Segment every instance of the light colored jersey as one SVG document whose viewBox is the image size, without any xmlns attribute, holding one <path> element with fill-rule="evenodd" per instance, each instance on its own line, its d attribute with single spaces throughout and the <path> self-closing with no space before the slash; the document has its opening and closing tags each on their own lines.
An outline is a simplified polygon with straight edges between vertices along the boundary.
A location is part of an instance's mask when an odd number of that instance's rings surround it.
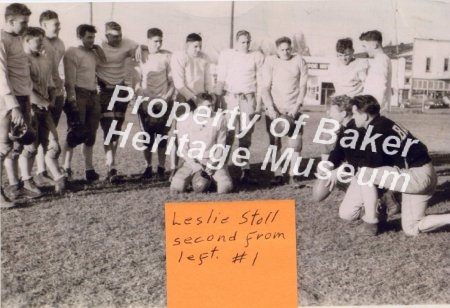
<svg viewBox="0 0 450 308">
<path fill-rule="evenodd" d="M 51 59 L 53 68 L 52 74 L 53 82 L 58 92 L 63 89 L 64 83 L 60 76 L 59 71 L 59 66 L 63 57 L 65 53 L 65 46 L 62 40 L 58 38 L 48 39 L 50 38 L 45 37 L 43 41 L 43 48 L 49 59 Z"/>
<path fill-rule="evenodd" d="M 276 106 L 279 112 L 284 113 L 289 111 L 292 106 L 296 104 L 300 94 L 301 87 L 306 87 L 307 75 L 308 72 L 306 63 L 302 57 L 298 55 L 294 55 L 290 60 L 281 60 L 277 55 L 266 57 L 266 59 L 263 70 L 263 87 L 269 89 L 275 106 Z"/>
<path fill-rule="evenodd" d="M 333 83 L 334 87 L 336 91 L 334 95 L 336 96 L 341 95 L 346 95 L 352 97 L 362 94 L 364 88 L 364 84 L 367 76 L 367 72 L 369 65 L 368 61 L 365 59 L 355 59 L 347 65 L 346 65 L 339 61 L 332 62 L 329 70 L 331 79 Z"/>
<path fill-rule="evenodd" d="M 1 96 L 7 95 L 24 96 L 30 95 L 32 89 L 32 85 L 27 54 L 24 51 L 21 36 L 14 35 L 2 30 L 1 32 L 0 49 L 0 61 L 1 65 L 0 89 Z"/>
<path fill-rule="evenodd" d="M 97 58 L 94 52 L 83 47 L 82 45 L 78 47 L 70 47 L 67 51 L 64 57 L 65 83 L 68 97 L 75 97 L 75 93 L 74 90 L 75 86 L 89 90 L 96 90 L 97 87 L 96 82 L 96 70 Z"/>
<path fill-rule="evenodd" d="M 389 58 L 386 54 L 382 53 L 378 53 L 370 60 L 368 74 L 365 83 L 364 87 L 363 94 L 371 95 L 376 98 L 380 105 L 382 110 L 387 109 L 390 103 L 391 95 L 391 79 L 392 73 L 391 62 Z"/>
<path fill-rule="evenodd" d="M 49 59 L 46 54 L 38 55 L 29 54 L 28 58 L 30 65 L 30 72 L 33 85 L 33 90 L 30 96 L 30 102 L 41 107 L 47 108 L 49 105 L 49 99 L 48 88 L 54 86 L 52 72 L 53 74 L 53 70 L 52 59 Z"/>
<path fill-rule="evenodd" d="M 210 60 L 203 52 L 197 57 L 191 57 L 185 52 L 176 52 L 172 55 L 171 62 L 171 68 L 173 81 L 175 87 L 184 98 L 188 100 L 201 93 L 207 92 L 212 93 L 214 92 L 212 76 L 210 70 Z"/>
<path fill-rule="evenodd" d="M 140 62 L 138 66 L 135 68 L 137 73 L 137 78 L 136 82 L 140 85 L 143 90 L 144 96 L 147 96 L 151 98 L 160 98 L 165 95 L 166 95 L 169 90 L 169 86 L 171 82 L 171 74 L 170 65 L 171 53 L 165 50 L 161 50 L 157 53 L 152 54 L 145 50 L 143 56 L 147 55 L 147 61 L 144 63 Z"/>
<path fill-rule="evenodd" d="M 217 80 L 224 83 L 224 88 L 227 92 L 236 93 L 241 93 L 245 94 L 250 93 L 259 93 L 260 87 L 259 83 L 260 81 L 262 66 L 264 62 L 264 57 L 262 53 L 258 51 L 250 51 L 247 53 L 239 52 L 233 49 L 226 49 L 221 52 L 219 56 L 217 72 Z"/>
<path fill-rule="evenodd" d="M 133 59 L 137 45 L 136 43 L 128 39 L 123 38 L 119 46 L 113 47 L 104 41 L 101 46 L 106 56 L 106 62 L 103 63 L 99 62 L 97 66 L 97 76 L 109 85 L 116 85 L 121 84 L 124 80 L 127 73 L 125 63 L 126 58 L 131 57 Z"/>
<path fill-rule="evenodd" d="M 194 120 L 193 112 L 191 112 L 186 120 L 177 122 L 178 138 L 182 137 L 186 133 L 188 136 L 189 141 L 182 149 L 183 159 L 187 162 L 193 161 L 187 155 L 189 149 L 199 148 L 202 146 L 197 142 L 203 142 L 206 146 L 203 155 L 202 162 L 205 163 L 209 160 L 210 150 L 216 143 L 225 146 L 227 127 L 226 117 L 222 116 L 216 126 L 213 126 L 214 117 L 208 118 L 201 117 L 200 120 L 208 120 L 207 124 L 203 125 L 197 124 Z"/>
</svg>

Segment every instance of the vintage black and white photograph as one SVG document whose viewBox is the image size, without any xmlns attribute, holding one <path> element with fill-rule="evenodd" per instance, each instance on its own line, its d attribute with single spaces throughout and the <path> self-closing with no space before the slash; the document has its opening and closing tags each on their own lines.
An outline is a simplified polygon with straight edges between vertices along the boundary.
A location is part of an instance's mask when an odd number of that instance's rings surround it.
<svg viewBox="0 0 450 308">
<path fill-rule="evenodd" d="M 188 307 L 168 304 L 165 203 L 241 201 L 295 200 L 297 306 L 450 305 L 450 0 L 354 0 L 230 1 L 4 2 L 0 3 L 0 110 L 1 306 L 12 307 Z M 211 245 L 199 236 L 178 242 L 182 245 Z M 206 298 L 199 307 L 210 307 Z M 271 211 L 264 223 L 276 216 Z M 273 271 L 277 271 L 277 260 L 273 260 Z M 199 217 L 196 224 L 207 223 Z"/>
</svg>

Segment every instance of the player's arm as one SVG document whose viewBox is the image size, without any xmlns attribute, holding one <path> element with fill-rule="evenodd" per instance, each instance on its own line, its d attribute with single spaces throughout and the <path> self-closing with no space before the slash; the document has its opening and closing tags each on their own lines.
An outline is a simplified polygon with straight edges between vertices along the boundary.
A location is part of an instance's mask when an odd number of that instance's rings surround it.
<svg viewBox="0 0 450 308">
<path fill-rule="evenodd" d="M 7 67 L 7 59 L 5 47 L 3 43 L 4 42 L 0 42 L 0 96 L 2 97 L 2 101 L 4 105 L 0 106 L 0 111 L 11 111 L 11 121 L 16 124 L 22 125 L 24 120 L 21 112 L 20 107 L 14 95 L 9 79 Z"/>
<path fill-rule="evenodd" d="M 273 76 L 273 65 L 272 61 L 268 58 L 263 66 L 262 78 L 261 91 L 261 95 L 263 102 L 265 106 L 265 111 L 267 116 L 272 119 L 279 117 L 279 114 L 275 107 L 273 99 L 271 92 Z"/>
<path fill-rule="evenodd" d="M 366 146 L 365 150 L 361 151 L 361 155 L 360 166 L 365 167 L 369 167 L 374 168 L 382 166 L 386 164 L 385 159 L 385 155 L 383 151 L 383 145 L 384 141 L 388 136 L 392 135 L 386 128 L 376 127 L 374 125 L 371 135 L 372 136 L 379 133 L 381 136 L 375 140 L 375 151 L 372 151 L 372 147 L 370 145 Z M 360 148 L 360 143 L 358 143 L 356 149 Z M 361 130 L 359 132 L 361 137 Z"/>
<path fill-rule="evenodd" d="M 138 44 L 132 40 L 126 39 L 124 39 L 123 42 L 124 42 L 128 45 L 127 56 L 127 57 L 132 59 L 136 61 L 137 62 L 141 62 L 142 58 L 142 50 L 139 44 Z"/>
<path fill-rule="evenodd" d="M 164 98 L 165 101 L 170 100 L 170 98 L 172 98 L 175 92 L 175 88 L 172 76 L 171 68 L 170 63 L 171 54 L 170 53 L 167 55 L 168 59 L 166 67 L 167 71 L 168 90 Z"/>
<path fill-rule="evenodd" d="M 208 164 L 213 166 L 216 167 L 220 165 L 220 160 L 221 158 L 224 154 L 224 148 L 226 147 L 227 127 L 227 121 L 225 117 L 222 117 L 221 121 L 218 125 L 217 128 L 218 130 L 215 142 L 215 144 L 223 146 L 217 148 L 214 153 L 214 156 L 216 160 L 214 163 L 211 159 L 208 160 Z M 209 175 L 213 175 L 216 170 L 217 169 L 206 168 L 205 170 Z M 215 130 L 215 127 L 211 128 Z"/>
<path fill-rule="evenodd" d="M 256 106 L 255 110 L 256 114 L 261 112 L 262 104 L 262 97 L 261 93 L 262 87 L 262 76 L 264 61 L 264 56 L 261 52 L 257 52 L 255 56 L 256 57 L 255 61 L 256 69 L 256 86 L 257 84 L 256 93 Z"/>
<path fill-rule="evenodd" d="M 94 44 L 92 50 L 94 53 L 97 61 L 99 61 L 101 63 L 106 63 L 107 61 L 106 55 L 100 45 Z"/>
<path fill-rule="evenodd" d="M 360 81 L 363 85 L 367 77 L 367 73 L 368 71 L 369 65 L 367 60 L 360 60 L 361 62 L 361 66 L 357 73 L 357 76 Z"/>
<path fill-rule="evenodd" d="M 205 58 L 206 61 L 204 73 L 205 87 L 206 92 L 214 96 L 215 92 L 213 77 L 211 73 L 211 64 L 210 60 L 206 55 Z"/>
<path fill-rule="evenodd" d="M 75 101 L 76 99 L 75 86 L 76 82 L 77 66 L 77 62 L 74 50 L 68 52 L 64 58 L 63 63 L 64 63 L 65 81 L 65 85 L 67 96 L 67 100 L 70 101 Z"/>
<path fill-rule="evenodd" d="M 203 170 L 203 166 L 195 159 L 189 157 L 188 152 L 190 148 L 189 146 L 189 142 L 187 142 L 180 147 L 180 144 L 177 153 L 181 153 L 180 154 L 187 165 L 191 168 L 193 173 L 194 173 L 198 171 Z M 178 133 L 179 136 L 183 136 L 184 134 L 188 134 L 188 131 L 184 131 L 184 132 L 180 129 Z"/>
<path fill-rule="evenodd" d="M 224 94 L 225 81 L 226 79 L 227 74 L 226 51 L 222 51 L 219 56 L 218 60 L 217 69 L 217 81 L 215 91 L 216 95 L 220 96 Z"/>
<path fill-rule="evenodd" d="M 52 68 L 52 72 L 50 78 L 48 79 L 47 86 L 48 102 L 49 100 L 50 105 L 54 105 L 55 100 L 56 96 L 56 87 L 53 76 L 55 64 L 54 66 L 55 61 L 54 58 L 49 58 L 47 53 L 47 55 L 46 56 L 49 64 L 50 64 Z"/>
<path fill-rule="evenodd" d="M 143 70 L 139 61 L 134 65 L 132 73 L 132 85 L 135 91 L 135 95 L 138 96 L 142 96 L 143 94 L 143 87 L 142 82 Z"/>
<path fill-rule="evenodd" d="M 195 100 L 196 97 L 194 93 L 188 89 L 185 85 L 185 69 L 186 61 L 183 56 L 184 55 L 178 54 L 174 54 L 171 59 L 171 69 L 173 81 L 175 87 L 179 92 L 186 100 L 191 100 L 189 99 Z"/>
<path fill-rule="evenodd" d="M 294 115 L 299 112 L 304 102 L 304 98 L 306 94 L 306 90 L 308 77 L 308 71 L 306 63 L 302 57 L 299 62 L 300 77 L 299 84 L 299 93 L 294 109 L 295 113 Z"/>
<path fill-rule="evenodd" d="M 386 92 L 391 90 L 386 87 L 390 78 L 389 73 L 390 60 L 387 56 L 385 57 L 378 57 L 374 58 L 370 68 L 371 72 L 370 85 L 366 82 L 365 86 L 364 93 L 369 94 L 375 97 L 380 104 L 383 110 L 385 106 L 381 105 L 385 102 L 382 102 Z"/>
</svg>

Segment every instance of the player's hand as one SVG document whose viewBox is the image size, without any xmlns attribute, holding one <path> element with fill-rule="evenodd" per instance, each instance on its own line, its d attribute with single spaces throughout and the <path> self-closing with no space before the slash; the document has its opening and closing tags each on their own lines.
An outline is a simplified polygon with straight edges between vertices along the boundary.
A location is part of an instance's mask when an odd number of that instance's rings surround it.
<svg viewBox="0 0 450 308">
<path fill-rule="evenodd" d="M 209 177 L 212 177 L 215 172 L 216 171 L 207 167 L 205 169 L 206 175 L 207 173 Z"/>
<path fill-rule="evenodd" d="M 95 44 L 94 44 L 92 49 L 97 56 L 101 62 L 105 63 L 107 61 L 106 56 L 103 50 L 99 45 Z"/>
<path fill-rule="evenodd" d="M 224 93 L 224 86 L 223 82 L 218 81 L 215 88 L 215 94 L 218 96 L 222 96 Z"/>
<path fill-rule="evenodd" d="M 169 181 L 170 183 L 173 179 L 176 173 L 177 169 L 172 169 L 170 174 L 168 182 Z"/>
<path fill-rule="evenodd" d="M 298 113 L 299 107 L 296 105 L 295 105 L 291 107 L 286 114 L 291 117 L 294 118 L 295 118 L 295 117 Z"/>
<path fill-rule="evenodd" d="M 135 89 L 135 94 L 136 98 L 139 96 L 143 96 L 143 90 L 140 86 L 139 88 Z"/>
<path fill-rule="evenodd" d="M 192 173 L 194 174 L 195 173 L 199 171 L 203 170 L 203 166 L 199 163 L 195 163 L 195 162 L 191 164 Z"/>
<path fill-rule="evenodd" d="M 145 46 L 138 45 L 135 51 L 135 60 L 138 62 L 146 63 L 148 58 L 148 54 L 143 52 L 143 47 Z"/>
<path fill-rule="evenodd" d="M 266 115 L 271 119 L 273 120 L 279 117 L 280 115 L 280 113 L 273 108 L 275 107 L 270 107 L 272 106 L 268 107 L 267 107 L 266 111 Z"/>
<path fill-rule="evenodd" d="M 22 113 L 19 108 L 20 107 L 16 107 L 12 109 L 11 114 L 11 120 L 14 125 L 23 125 L 24 123 L 24 119 Z"/>
<path fill-rule="evenodd" d="M 56 88 L 54 87 L 49 87 L 48 89 L 49 99 L 48 99 L 49 101 L 51 106 L 54 106 L 55 105 L 56 93 Z"/>
<path fill-rule="evenodd" d="M 338 169 L 332 170 L 330 178 L 328 179 L 326 184 L 325 186 L 329 188 L 329 191 L 332 191 L 337 184 L 338 179 L 337 178 L 337 173 Z"/>
</svg>

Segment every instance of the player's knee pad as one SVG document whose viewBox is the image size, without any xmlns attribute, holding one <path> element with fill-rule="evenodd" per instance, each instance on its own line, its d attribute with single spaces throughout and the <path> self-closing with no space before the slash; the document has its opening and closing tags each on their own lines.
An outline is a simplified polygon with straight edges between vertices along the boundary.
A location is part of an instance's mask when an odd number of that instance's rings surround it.
<svg viewBox="0 0 450 308">
<path fill-rule="evenodd" d="M 51 141 L 47 147 L 46 154 L 50 159 L 58 159 L 61 153 L 61 148 L 59 144 L 55 141 L 52 142 Z"/>
<path fill-rule="evenodd" d="M 90 134 L 89 133 L 84 142 L 84 144 L 89 147 L 90 147 L 94 146 L 96 137 L 97 136 Z"/>
<path fill-rule="evenodd" d="M 233 184 L 231 180 L 227 180 L 223 181 L 219 182 L 221 183 L 217 183 L 217 191 L 219 194 L 230 193 L 233 189 Z"/>
<path fill-rule="evenodd" d="M 227 131 L 226 138 L 226 144 L 228 145 L 232 145 L 234 143 L 235 135 L 235 131 L 233 130 L 229 130 L 231 131 Z"/>
<path fill-rule="evenodd" d="M 22 152 L 24 147 L 23 145 L 17 142 L 14 142 L 10 151 L 8 152 L 7 157 L 13 160 L 19 159 L 18 158 Z"/>
<path fill-rule="evenodd" d="M 178 178 L 176 178 L 176 175 L 175 175 L 172 180 L 170 186 L 170 192 L 175 193 L 180 193 L 185 191 L 185 185 L 184 181 L 183 181 Z"/>
<path fill-rule="evenodd" d="M 29 145 L 24 147 L 21 154 L 24 157 L 29 159 L 35 157 L 37 153 L 37 149 L 34 145 Z"/>
<path fill-rule="evenodd" d="M 347 209 L 341 205 L 339 209 L 339 217 L 344 220 L 348 221 L 352 221 L 356 220 L 359 216 L 360 215 L 355 215 L 355 213 L 351 212 Z"/>
<path fill-rule="evenodd" d="M 250 148 L 251 144 L 251 134 L 250 136 L 248 132 L 244 137 L 240 138 L 238 143 L 239 145 L 239 147 L 248 148 L 246 149 Z"/>
<path fill-rule="evenodd" d="M 82 126 L 75 126 L 70 128 L 69 129 L 66 137 L 66 141 L 69 147 L 73 148 L 80 144 L 84 142 L 86 138 L 86 134 Z"/>
<path fill-rule="evenodd" d="M 1 159 L 2 159 L 8 156 L 9 152 L 12 150 L 12 146 L 11 142 L 6 142 L 4 143 L 0 143 L 0 155 Z"/>
<path fill-rule="evenodd" d="M 416 236 L 420 233 L 419 232 L 418 222 L 414 221 L 407 221 L 403 219 L 402 220 L 402 229 L 406 235 L 411 236 Z"/>
<path fill-rule="evenodd" d="M 294 152 L 296 152 L 300 153 L 302 149 L 302 143 L 300 142 L 296 143 L 293 143 L 291 147 L 293 148 Z"/>
</svg>

